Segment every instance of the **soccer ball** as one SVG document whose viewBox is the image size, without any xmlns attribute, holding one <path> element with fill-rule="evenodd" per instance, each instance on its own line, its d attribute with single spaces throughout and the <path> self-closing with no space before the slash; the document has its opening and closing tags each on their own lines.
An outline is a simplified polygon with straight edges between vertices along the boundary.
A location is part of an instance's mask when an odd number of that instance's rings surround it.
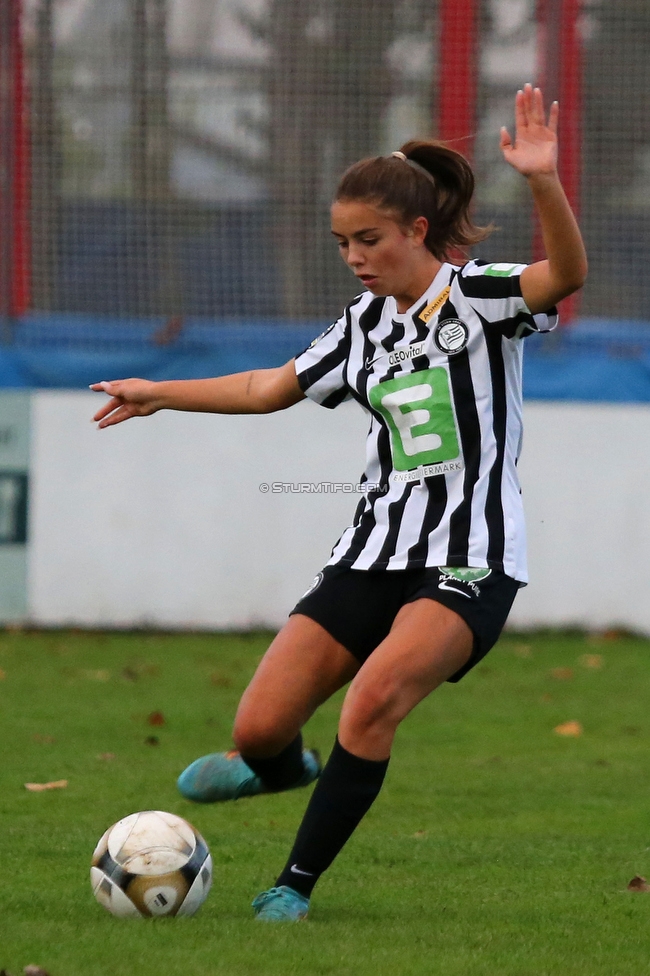
<svg viewBox="0 0 650 976">
<path fill-rule="evenodd" d="M 207 896 L 212 882 L 212 861 L 206 842 L 190 823 L 173 814 L 159 811 L 144 811 L 125 817 L 108 829 L 98 843 L 93 855 L 90 876 L 94 896 L 101 905 L 117 917 L 190 916 L 197 911 Z"/>
</svg>

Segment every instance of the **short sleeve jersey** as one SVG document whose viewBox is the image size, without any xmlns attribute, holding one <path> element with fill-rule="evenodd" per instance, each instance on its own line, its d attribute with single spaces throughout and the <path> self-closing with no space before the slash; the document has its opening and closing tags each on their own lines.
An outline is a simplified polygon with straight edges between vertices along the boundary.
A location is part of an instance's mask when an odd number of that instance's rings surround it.
<svg viewBox="0 0 650 976">
<path fill-rule="evenodd" d="M 344 315 L 295 358 L 298 382 L 307 396 L 330 409 L 352 397 L 370 414 L 365 471 L 360 481 L 366 486 L 352 522 L 335 545 L 329 562 L 361 570 L 399 570 L 438 566 L 495 568 L 523 583 L 527 581 L 525 529 L 517 467 L 522 435 L 522 339 L 531 333 L 551 331 L 557 321 L 556 309 L 533 316 L 522 299 L 520 277 L 526 265 L 494 264 L 472 261 L 462 267 L 444 264 L 422 298 L 404 314 L 398 314 L 395 300 L 363 293 L 347 306 Z"/>
</svg>

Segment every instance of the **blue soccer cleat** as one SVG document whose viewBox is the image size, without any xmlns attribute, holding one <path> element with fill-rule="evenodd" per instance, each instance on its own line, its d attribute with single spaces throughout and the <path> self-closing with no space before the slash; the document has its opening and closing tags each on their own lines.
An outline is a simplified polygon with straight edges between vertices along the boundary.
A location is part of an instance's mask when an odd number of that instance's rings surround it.
<svg viewBox="0 0 650 976">
<path fill-rule="evenodd" d="M 309 908 L 309 899 L 288 886 L 281 886 L 272 888 L 258 895 L 252 903 L 255 913 L 256 920 L 272 922 L 293 921 L 298 921 L 303 919 L 307 916 Z"/>
<path fill-rule="evenodd" d="M 265 787 L 262 781 L 248 766 L 237 751 L 231 751 L 207 755 L 196 760 L 184 770 L 178 778 L 177 785 L 182 796 L 194 802 L 203 803 L 222 802 L 269 792 Z M 321 770 L 320 760 L 316 750 L 302 750 L 304 772 L 300 779 L 286 789 L 292 789 L 308 785 L 317 778 Z"/>
</svg>

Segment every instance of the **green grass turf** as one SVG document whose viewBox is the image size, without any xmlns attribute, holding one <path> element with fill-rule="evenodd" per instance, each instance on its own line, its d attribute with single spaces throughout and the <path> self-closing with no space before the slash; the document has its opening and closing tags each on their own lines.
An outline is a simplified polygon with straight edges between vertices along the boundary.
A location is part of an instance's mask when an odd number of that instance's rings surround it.
<svg viewBox="0 0 650 976">
<path fill-rule="evenodd" d="M 285 974 L 492 976 L 630 976 L 650 972 L 650 894 L 627 892 L 626 884 L 636 873 L 650 876 L 648 745 L 650 741 L 650 642 L 626 637 L 600 641 L 573 635 L 508 636 L 459 686 L 445 686 L 419 707 L 400 730 L 384 791 L 361 828 L 316 890 L 310 919 L 300 925 L 273 927 L 253 922 L 249 905 L 254 894 L 271 884 L 287 853 L 308 794 L 297 792 L 214 806 L 193 806 L 176 795 L 175 778 L 186 763 L 202 753 L 229 746 L 229 728 L 238 697 L 268 643 L 268 635 L 230 636 L 13 632 L 0 634 L 0 966 L 17 975 L 27 963 L 41 964 L 54 976 L 98 976 L 133 973 L 137 976 L 247 976 Z M 92 899 L 88 878 L 90 856 L 97 839 L 110 824 L 128 813 L 149 807 L 173 811 L 192 820 L 208 840 L 215 862 L 215 886 L 200 914 L 193 919 L 127 921 L 111 918 Z M 327 753 L 335 732 L 340 697 L 324 706 L 307 728 L 306 741 Z M 36 794 L 25 791 L 24 782 L 69 779 L 66 790 Z M 582 737 L 562 739 L 553 728 L 571 719 L 583 724 Z M 584 654 L 603 655 L 602 668 L 585 667 Z M 146 719 L 159 710 L 166 724 L 152 727 Z M 572 674 L 552 675 L 556 668 L 572 669 Z"/>
</svg>

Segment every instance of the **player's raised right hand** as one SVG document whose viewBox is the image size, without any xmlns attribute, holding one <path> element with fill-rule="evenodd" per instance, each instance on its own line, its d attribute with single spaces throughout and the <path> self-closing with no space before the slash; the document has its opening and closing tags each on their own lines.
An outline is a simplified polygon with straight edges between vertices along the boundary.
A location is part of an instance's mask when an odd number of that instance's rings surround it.
<svg viewBox="0 0 650 976">
<path fill-rule="evenodd" d="M 98 427 L 103 428 L 118 424 L 133 417 L 141 417 L 148 416 L 156 412 L 162 406 L 157 400 L 155 389 L 157 384 L 151 381 L 135 378 L 131 378 L 126 380 L 104 381 L 91 385 L 91 389 L 97 392 L 104 392 L 112 398 L 94 414 L 93 421 L 98 422 Z"/>
</svg>

